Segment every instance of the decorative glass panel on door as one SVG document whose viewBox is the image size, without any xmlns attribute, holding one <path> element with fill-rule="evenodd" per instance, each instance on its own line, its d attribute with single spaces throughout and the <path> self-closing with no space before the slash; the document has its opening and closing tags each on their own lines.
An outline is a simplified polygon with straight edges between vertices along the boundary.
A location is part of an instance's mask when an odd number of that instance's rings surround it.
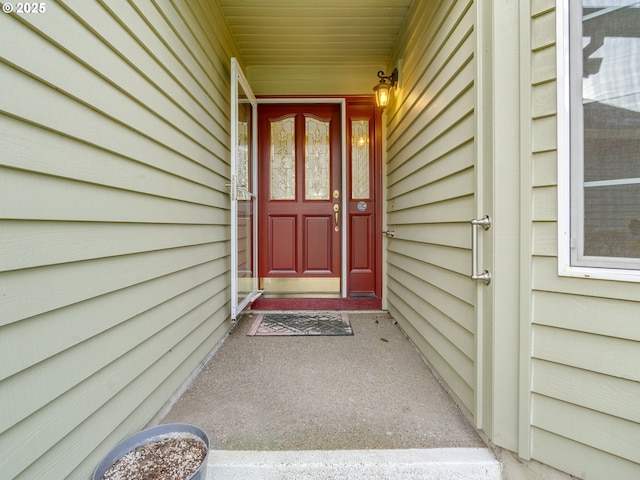
<svg viewBox="0 0 640 480">
<path fill-rule="evenodd" d="M 295 147 L 295 118 L 294 116 L 275 121 L 271 121 L 271 156 L 270 160 L 271 186 L 270 198 L 273 200 L 295 200 L 295 172 L 296 168 Z"/>
<path fill-rule="evenodd" d="M 306 115 L 305 120 L 305 200 L 328 200 L 330 196 L 330 136 L 329 132 L 330 126 L 329 122 L 320 121 Z"/>
<path fill-rule="evenodd" d="M 352 121 L 352 199 L 366 199 L 370 198 L 370 170 L 369 147 L 369 120 Z"/>
</svg>

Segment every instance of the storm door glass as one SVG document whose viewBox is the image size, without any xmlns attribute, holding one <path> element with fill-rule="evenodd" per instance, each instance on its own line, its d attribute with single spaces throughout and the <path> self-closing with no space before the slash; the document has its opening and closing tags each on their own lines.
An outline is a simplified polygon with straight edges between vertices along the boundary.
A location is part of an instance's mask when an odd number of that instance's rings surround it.
<svg viewBox="0 0 640 480">
<path fill-rule="evenodd" d="M 257 252 L 257 179 L 256 171 L 257 121 L 257 102 L 235 58 L 231 58 L 231 181 L 230 185 L 231 205 L 231 285 L 232 298 L 231 317 L 234 321 L 240 312 L 261 293 L 258 289 Z"/>
</svg>

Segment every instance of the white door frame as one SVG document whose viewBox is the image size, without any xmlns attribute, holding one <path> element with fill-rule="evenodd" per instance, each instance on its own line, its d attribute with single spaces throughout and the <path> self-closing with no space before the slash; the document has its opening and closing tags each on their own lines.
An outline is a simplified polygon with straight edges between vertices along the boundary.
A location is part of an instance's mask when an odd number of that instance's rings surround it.
<svg viewBox="0 0 640 480">
<path fill-rule="evenodd" d="M 340 207 L 342 212 L 346 212 L 341 217 L 341 275 L 340 279 L 341 289 L 341 298 L 347 297 L 347 230 L 346 232 L 348 206 L 344 192 L 346 192 L 347 163 L 346 128 L 346 99 L 334 97 L 322 98 L 323 97 L 280 98 L 276 97 L 272 98 L 258 99 L 258 104 L 340 104 L 341 132 L 341 203 Z"/>
</svg>

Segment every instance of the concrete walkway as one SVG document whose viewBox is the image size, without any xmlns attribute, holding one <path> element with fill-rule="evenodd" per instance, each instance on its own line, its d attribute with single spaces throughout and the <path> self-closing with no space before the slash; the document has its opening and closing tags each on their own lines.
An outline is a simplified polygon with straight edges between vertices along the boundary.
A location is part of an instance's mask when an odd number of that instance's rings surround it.
<svg viewBox="0 0 640 480">
<path fill-rule="evenodd" d="M 485 448 L 484 444 L 424 363 L 412 344 L 385 312 L 365 313 L 349 313 L 355 336 L 335 337 L 247 337 L 246 331 L 254 317 L 250 314 L 243 317 L 213 357 L 163 419 L 162 423 L 180 422 L 194 424 L 205 430 L 210 438 L 212 451 L 291 451 L 310 450 L 321 451 L 386 449 Z"/>
<path fill-rule="evenodd" d="M 250 337 L 245 334 L 255 317 L 253 313 L 244 317 L 162 421 L 194 424 L 207 431 L 211 444 L 205 480 L 501 480 L 501 467 L 427 367 L 414 347 L 385 312 L 349 312 L 354 336 L 310 337 Z"/>
</svg>

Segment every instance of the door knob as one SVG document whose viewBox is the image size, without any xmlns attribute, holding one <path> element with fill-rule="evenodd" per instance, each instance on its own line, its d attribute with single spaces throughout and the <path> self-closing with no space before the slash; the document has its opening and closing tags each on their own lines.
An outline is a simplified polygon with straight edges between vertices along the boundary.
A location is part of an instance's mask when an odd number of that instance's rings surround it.
<svg viewBox="0 0 640 480">
<path fill-rule="evenodd" d="M 334 203 L 333 206 L 334 215 L 335 219 L 335 226 L 334 228 L 337 233 L 339 230 L 339 214 L 340 206 L 338 203 Z"/>
</svg>

